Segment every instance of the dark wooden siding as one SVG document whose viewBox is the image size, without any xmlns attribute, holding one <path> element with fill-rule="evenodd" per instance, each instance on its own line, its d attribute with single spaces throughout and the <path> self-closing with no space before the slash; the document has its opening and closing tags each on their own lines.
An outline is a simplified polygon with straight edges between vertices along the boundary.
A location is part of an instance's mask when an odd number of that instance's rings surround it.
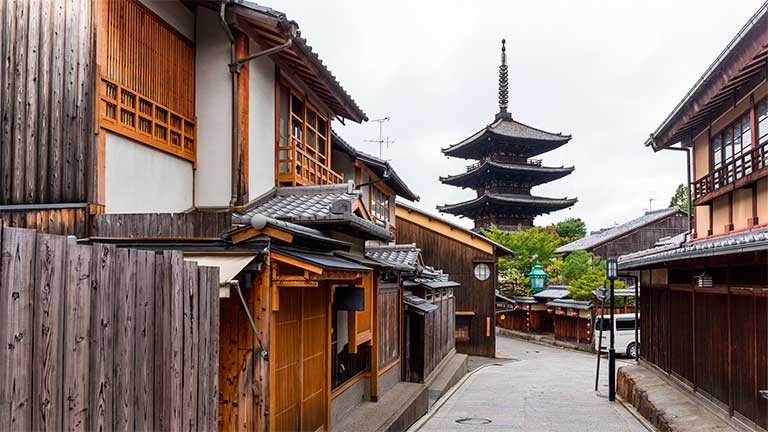
<svg viewBox="0 0 768 432">
<path fill-rule="evenodd" d="M 591 319 L 587 318 L 566 316 L 556 316 L 554 319 L 554 335 L 556 339 L 565 340 L 571 342 L 577 342 L 580 344 L 591 344 Z"/>
<path fill-rule="evenodd" d="M 455 344 L 454 330 L 455 324 L 454 296 L 433 302 L 439 309 L 424 316 L 424 367 L 423 378 L 426 379 L 442 360 L 449 351 L 454 348 Z"/>
<path fill-rule="evenodd" d="M 677 235 L 686 231 L 688 226 L 687 221 L 688 217 L 682 212 L 678 212 L 668 217 L 635 230 L 622 237 L 613 240 L 603 244 L 591 250 L 594 254 L 604 258 L 615 257 L 651 248 L 660 238 Z"/>
<path fill-rule="evenodd" d="M 44 203 L 77 203 L 89 201 L 92 162 L 94 145 L 93 124 L 93 92 L 94 72 L 92 68 L 94 55 L 91 15 L 92 0 L 72 0 L 68 1 L 21 1 L 0 3 L 0 205 Z"/>
<path fill-rule="evenodd" d="M 205 212 L 196 211 L 187 213 L 110 214 L 103 214 L 93 215 L 90 219 L 90 237 L 95 238 L 187 238 L 219 238 L 231 228 L 231 212 Z"/>
<path fill-rule="evenodd" d="M 491 357 L 495 355 L 495 333 L 494 329 L 495 317 L 496 261 L 495 257 L 406 220 L 397 218 L 397 243 L 416 243 L 421 250 L 426 264 L 441 269 L 449 274 L 451 280 L 462 285 L 455 289 L 455 311 L 475 311 L 470 323 L 470 342 L 456 342 L 457 352 Z M 485 281 L 479 281 L 473 276 L 474 265 L 478 260 L 487 262 L 492 268 L 491 277 Z M 491 324 L 488 332 L 487 323 Z"/>
<path fill-rule="evenodd" d="M 378 326 L 379 336 L 378 363 L 380 369 L 388 365 L 392 362 L 400 358 L 400 313 L 402 306 L 400 295 L 400 286 L 395 283 L 387 283 L 379 281 L 379 287 Z"/>
<path fill-rule="evenodd" d="M 87 224 L 88 210 L 86 206 L 78 206 L 78 207 L 54 209 L 24 210 L 19 211 L 13 210 L 4 210 L 0 209 L 0 217 L 3 226 L 34 229 L 46 233 L 62 235 L 74 235 L 79 238 L 83 238 L 88 236 Z"/>
<path fill-rule="evenodd" d="M 686 383 L 698 392 L 712 399 L 727 412 L 744 418 L 764 428 L 768 428 L 768 402 L 757 393 L 768 386 L 768 289 L 765 282 L 767 265 L 764 253 L 735 255 L 727 259 L 713 259 L 676 263 L 669 273 L 669 282 L 663 275 L 666 271 L 654 270 L 651 278 L 647 269 L 642 272 L 643 287 L 640 303 L 642 312 L 641 327 L 641 354 L 643 358 Z M 701 273 L 705 270 L 714 276 L 714 286 L 710 288 L 695 288 L 693 275 Z M 729 262 L 740 263 L 741 267 L 728 267 Z M 748 266 L 742 265 L 750 262 L 755 264 Z"/>
</svg>

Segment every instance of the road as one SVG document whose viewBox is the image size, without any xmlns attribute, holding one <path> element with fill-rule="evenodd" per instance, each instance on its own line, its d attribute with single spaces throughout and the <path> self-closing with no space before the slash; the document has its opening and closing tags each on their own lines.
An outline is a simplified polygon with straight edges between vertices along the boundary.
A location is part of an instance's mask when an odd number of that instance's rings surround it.
<svg viewBox="0 0 768 432">
<path fill-rule="evenodd" d="M 422 424 L 417 423 L 411 430 L 428 431 L 512 431 L 549 432 L 566 431 L 647 432 L 642 424 L 618 403 L 610 403 L 607 398 L 607 361 L 601 361 L 602 369 L 600 391 L 594 392 L 595 356 L 586 353 L 540 345 L 520 340 L 497 336 L 497 356 L 509 358 L 480 368 L 467 379 L 441 406 L 439 401 L 428 420 Z M 631 360 L 619 360 L 618 366 Z M 464 418 L 464 424 L 456 423 Z"/>
</svg>

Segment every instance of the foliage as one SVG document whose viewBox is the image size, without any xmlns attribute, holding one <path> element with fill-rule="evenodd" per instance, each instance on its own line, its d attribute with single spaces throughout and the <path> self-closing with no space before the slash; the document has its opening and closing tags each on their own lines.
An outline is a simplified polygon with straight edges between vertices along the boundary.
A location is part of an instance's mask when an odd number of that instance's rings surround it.
<svg viewBox="0 0 768 432">
<path fill-rule="evenodd" d="M 556 224 L 556 232 L 561 238 L 568 239 L 569 242 L 583 237 L 586 235 L 586 224 L 581 218 L 568 218 Z"/>
<path fill-rule="evenodd" d="M 677 207 L 681 210 L 687 213 L 688 211 L 688 191 L 684 184 L 680 184 L 677 188 L 670 201 L 669 208 Z"/>
<path fill-rule="evenodd" d="M 573 281 L 577 280 L 592 267 L 592 263 L 595 257 L 590 253 L 586 251 L 574 251 L 567 256 L 564 261 L 562 270 L 563 284 L 569 284 Z"/>
<path fill-rule="evenodd" d="M 499 290 L 506 296 L 529 296 L 533 294 L 530 284 L 529 278 L 522 273 L 513 268 L 509 268 L 503 276 L 501 277 L 504 283 Z"/>
<path fill-rule="evenodd" d="M 540 262 L 545 271 L 549 271 L 554 252 L 563 242 L 557 233 L 554 227 L 534 227 L 528 230 L 507 232 L 498 230 L 495 226 L 488 231 L 484 231 L 484 235 L 514 251 L 516 256 L 501 258 L 499 265 L 499 273 L 502 277 L 511 275 L 512 268 L 523 275 L 529 273 L 536 261 Z"/>
<path fill-rule="evenodd" d="M 570 298 L 577 300 L 590 300 L 592 295 L 592 291 L 606 283 L 606 275 L 605 262 L 592 254 L 588 254 L 590 259 L 588 262 L 588 268 L 583 272 L 579 278 L 570 282 Z M 614 284 L 615 288 L 625 288 L 626 284 L 618 279 Z"/>
</svg>

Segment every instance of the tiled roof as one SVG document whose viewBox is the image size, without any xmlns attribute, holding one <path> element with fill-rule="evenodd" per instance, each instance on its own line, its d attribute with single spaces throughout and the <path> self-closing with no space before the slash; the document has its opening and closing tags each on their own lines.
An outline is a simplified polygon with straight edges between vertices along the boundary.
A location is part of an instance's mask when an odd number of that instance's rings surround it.
<svg viewBox="0 0 768 432">
<path fill-rule="evenodd" d="M 417 201 L 421 198 L 414 192 L 408 186 L 397 173 L 388 161 L 366 153 L 357 150 L 343 139 L 334 131 L 332 131 L 332 145 L 337 146 L 351 157 L 358 160 L 373 170 L 379 177 L 384 178 L 386 173 L 387 178 L 384 179 L 384 183 L 391 187 L 397 195 L 411 201 Z"/>
<path fill-rule="evenodd" d="M 557 299 L 547 303 L 547 306 L 554 307 L 568 308 L 582 310 L 586 310 L 591 309 L 593 305 L 591 301 L 583 301 L 568 299 Z"/>
<path fill-rule="evenodd" d="M 245 214 L 233 216 L 236 223 L 249 223 L 252 217 L 259 214 L 280 220 L 285 220 L 302 225 L 320 226 L 335 223 L 344 223 L 371 234 L 380 239 L 391 239 L 388 229 L 358 216 L 351 211 L 356 201 L 360 199 L 360 192 L 352 190 L 351 184 L 284 187 L 276 188 L 265 196 L 257 199 L 249 208 Z"/>
<path fill-rule="evenodd" d="M 559 299 L 567 297 L 570 294 L 569 287 L 561 286 L 550 286 L 542 291 L 533 295 L 534 298 L 541 299 Z"/>
<path fill-rule="evenodd" d="M 415 244 L 395 244 L 393 245 L 366 246 L 366 256 L 376 260 L 385 262 L 400 266 L 406 266 L 414 268 L 418 265 L 420 250 Z"/>
<path fill-rule="evenodd" d="M 515 164 L 503 163 L 487 159 L 468 168 L 466 172 L 438 178 L 442 183 L 457 186 L 465 186 L 480 183 L 490 175 L 494 176 L 501 175 L 520 177 L 529 179 L 531 185 L 536 185 L 559 179 L 573 172 L 575 167 L 544 167 L 539 165 L 527 164 Z"/>
<path fill-rule="evenodd" d="M 545 151 L 548 151 L 568 142 L 572 136 L 558 133 L 552 133 L 535 128 L 514 120 L 509 116 L 497 116 L 494 122 L 462 141 L 442 150 L 443 153 L 449 156 L 454 156 L 461 157 L 462 151 L 471 147 L 475 144 L 484 143 L 493 138 L 499 138 L 507 140 L 527 141 L 529 142 L 547 144 Z"/>
<path fill-rule="evenodd" d="M 488 193 L 474 199 L 458 203 L 439 206 L 436 208 L 442 212 L 459 212 L 487 204 L 498 205 L 507 205 L 512 206 L 516 205 L 523 206 L 529 206 L 529 205 L 541 207 L 545 213 L 551 211 L 563 209 L 572 206 L 578 201 L 575 197 L 574 199 L 564 198 L 560 199 L 521 194 L 490 194 Z"/>
<path fill-rule="evenodd" d="M 619 257 L 619 266 L 623 269 L 630 269 L 652 264 L 687 259 L 764 250 L 768 250 L 768 227 L 758 230 L 750 231 L 712 238 L 685 242 L 678 244 L 671 244 L 655 247 L 651 249 Z"/>
<path fill-rule="evenodd" d="M 614 239 L 621 237 L 647 225 L 666 218 L 682 211 L 675 207 L 647 212 L 642 216 L 620 225 L 610 228 L 601 230 L 558 248 L 554 253 L 565 253 L 580 250 L 589 250 L 594 248 Z"/>
</svg>

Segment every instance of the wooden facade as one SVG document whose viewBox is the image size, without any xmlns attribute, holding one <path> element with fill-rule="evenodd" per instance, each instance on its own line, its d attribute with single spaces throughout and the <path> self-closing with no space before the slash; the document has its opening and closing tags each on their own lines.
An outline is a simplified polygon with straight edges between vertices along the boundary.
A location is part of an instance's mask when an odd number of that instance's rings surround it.
<svg viewBox="0 0 768 432">
<path fill-rule="evenodd" d="M 590 249 L 589 251 L 602 258 L 617 257 L 631 253 L 652 248 L 660 239 L 677 235 L 686 231 L 688 226 L 688 217 L 684 212 L 680 211 L 668 217 L 638 228 L 631 232 Z"/>
<path fill-rule="evenodd" d="M 405 314 L 403 322 L 403 338 L 404 342 L 403 353 L 403 377 L 405 381 L 421 383 L 425 382 L 443 359 L 456 347 L 455 328 L 455 289 L 448 289 L 436 290 L 425 297 L 438 308 L 430 313 L 418 313 L 411 311 Z M 426 295 L 422 292 L 418 291 L 418 295 Z"/>
<path fill-rule="evenodd" d="M 456 351 L 463 353 L 493 357 L 495 353 L 495 293 L 497 282 L 496 268 L 497 258 L 495 246 L 483 237 L 452 226 L 441 220 L 414 209 L 404 207 L 398 203 L 397 212 L 397 243 L 414 243 L 419 244 L 425 261 L 449 274 L 451 279 L 461 285 L 455 291 L 456 324 L 466 325 L 467 337 L 456 337 Z M 478 280 L 474 274 L 475 266 L 481 263 L 488 265 L 491 271 L 490 276 L 484 281 Z"/>
</svg>

